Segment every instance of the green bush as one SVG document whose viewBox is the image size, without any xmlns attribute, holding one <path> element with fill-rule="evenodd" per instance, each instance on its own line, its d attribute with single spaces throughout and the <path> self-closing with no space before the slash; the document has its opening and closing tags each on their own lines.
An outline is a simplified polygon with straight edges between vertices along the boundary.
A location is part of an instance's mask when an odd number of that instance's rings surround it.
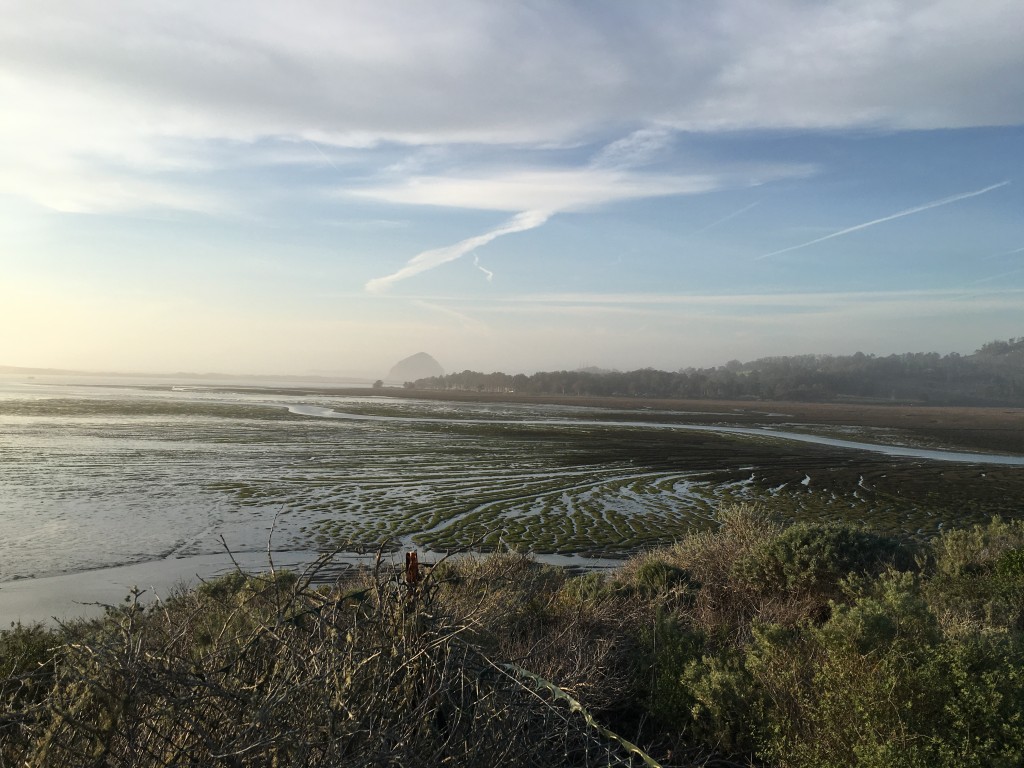
<svg viewBox="0 0 1024 768">
<path fill-rule="evenodd" d="M 802 524 L 783 528 L 751 508 L 726 511 L 721 527 L 632 559 L 615 572 L 574 577 L 515 553 L 449 560 L 430 571 L 411 589 L 397 569 L 383 567 L 327 589 L 288 573 L 257 576 L 232 573 L 143 610 L 132 598 L 100 619 L 50 629 L 16 626 L 0 636 L 0 765 L 132 765 L 211 764 L 230 754 L 237 766 L 435 764 L 637 765 L 643 760 L 616 732 L 652 746 L 672 764 L 754 764 L 766 766 L 1020 766 L 1024 757 L 1024 524 L 999 522 L 947 534 L 918 547 L 856 528 Z"/>
<path fill-rule="evenodd" d="M 676 617 L 663 611 L 657 611 L 650 622 L 641 628 L 639 651 L 642 656 L 640 667 L 642 675 L 646 670 L 646 690 L 643 709 L 651 716 L 659 727 L 691 734 L 689 724 L 695 700 L 682 679 L 684 671 L 693 661 L 699 659 L 704 648 L 704 639 Z"/>
<path fill-rule="evenodd" d="M 851 574 L 878 574 L 891 566 L 905 571 L 915 564 L 911 551 L 897 539 L 872 532 L 844 526 L 798 523 L 787 528 L 777 536 L 765 541 L 750 553 L 734 562 L 733 573 L 757 591 L 807 593 L 836 596 L 840 593 L 842 580 Z"/>
<path fill-rule="evenodd" d="M 40 667 L 46 665 L 52 657 L 54 648 L 62 643 L 59 633 L 40 624 L 24 625 L 20 623 L 12 623 L 10 630 L 0 630 L 0 678 L 16 677 L 35 672 Z"/>
<path fill-rule="evenodd" d="M 0 631 L 0 765 L 6 765 L 6 744 L 18 741 L 21 728 L 21 718 L 6 716 L 12 713 L 30 711 L 44 701 L 49 694 L 55 671 L 55 659 L 59 648 L 65 641 L 59 630 L 52 630 L 39 624 L 24 625 L 16 622 L 7 630 Z"/>
<path fill-rule="evenodd" d="M 928 595 L 934 609 L 950 623 L 969 623 L 978 628 L 982 627 L 1024 630 L 1024 522 L 995 519 L 987 524 L 948 532 L 934 541 L 933 575 L 928 590 Z"/>
<path fill-rule="evenodd" d="M 772 765 L 806 768 L 821 766 L 1014 766 L 1024 759 L 1024 665 L 1019 641 L 1001 634 L 974 635 L 969 638 L 945 638 L 913 575 L 892 573 L 864 583 L 866 589 L 849 604 L 834 604 L 831 617 L 819 627 L 807 622 L 799 627 L 759 626 L 744 652 L 721 653 L 690 666 L 686 679 L 697 702 L 693 713 L 702 720 L 705 735 L 735 752 L 746 753 Z"/>
<path fill-rule="evenodd" d="M 932 543 L 934 555 L 934 569 L 937 575 L 946 579 L 969 578 L 991 569 L 996 561 L 1007 551 L 1024 548 L 1024 520 L 1005 521 L 994 517 L 987 525 L 976 525 L 966 529 L 956 529 L 945 532 Z"/>
</svg>

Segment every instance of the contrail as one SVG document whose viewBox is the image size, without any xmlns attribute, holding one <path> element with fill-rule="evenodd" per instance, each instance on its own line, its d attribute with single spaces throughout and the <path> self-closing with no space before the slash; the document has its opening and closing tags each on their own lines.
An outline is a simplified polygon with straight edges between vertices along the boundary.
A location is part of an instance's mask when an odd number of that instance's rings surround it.
<svg viewBox="0 0 1024 768">
<path fill-rule="evenodd" d="M 310 139 L 306 138 L 304 140 L 308 143 L 312 145 L 317 151 L 331 167 L 340 172 L 340 170 L 337 165 L 333 162 L 329 156 L 325 154 L 319 145 L 315 142 Z"/>
<path fill-rule="evenodd" d="M 752 203 L 694 231 L 690 233 L 691 236 L 702 233 L 720 225 L 746 212 L 759 205 L 760 201 Z"/>
<path fill-rule="evenodd" d="M 412 303 L 417 306 L 452 317 L 460 321 L 463 326 L 472 330 L 485 332 L 489 330 L 488 326 L 482 322 L 462 313 L 444 306 L 421 300 L 414 300 Z"/>
<path fill-rule="evenodd" d="M 1024 269 L 1017 269 L 973 281 L 969 284 L 974 285 L 989 282 L 1024 272 Z"/>
<path fill-rule="evenodd" d="M 368 281 L 364 288 L 371 293 L 379 293 L 388 288 L 391 284 L 457 259 L 479 248 L 504 235 L 530 230 L 540 226 L 546 222 L 552 214 L 546 211 L 525 211 L 518 214 L 502 226 L 483 234 L 459 242 L 453 245 L 421 252 L 415 256 L 403 267 L 392 274 Z"/>
<path fill-rule="evenodd" d="M 986 260 L 990 259 L 1003 257 L 1019 253 L 1024 252 L 1024 247 L 1020 247 L 1012 250 L 996 253 L 989 256 L 985 257 Z"/>
<path fill-rule="evenodd" d="M 892 220 L 956 202 L 965 199 L 978 196 L 1010 184 L 1008 180 L 974 191 L 960 194 L 934 201 L 887 216 L 856 225 L 807 242 L 785 248 L 756 257 L 754 260 L 760 260 L 810 246 L 825 241 Z"/>
<path fill-rule="evenodd" d="M 492 281 L 494 275 L 493 271 L 489 270 L 481 265 L 479 262 L 479 257 L 474 255 L 474 266 L 482 272 L 483 272 L 487 281 L 490 282 Z"/>
</svg>

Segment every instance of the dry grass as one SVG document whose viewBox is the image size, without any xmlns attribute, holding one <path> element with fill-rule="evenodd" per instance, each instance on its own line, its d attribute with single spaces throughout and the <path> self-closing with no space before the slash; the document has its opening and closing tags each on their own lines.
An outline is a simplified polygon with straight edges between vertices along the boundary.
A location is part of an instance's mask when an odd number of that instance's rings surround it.
<svg viewBox="0 0 1024 768">
<path fill-rule="evenodd" d="M 6 715 L 0 731 L 0 764 L 32 766 L 135 766 L 200 765 L 247 766 L 632 765 L 642 758 L 598 727 L 577 701 L 592 693 L 582 683 L 587 660 L 594 661 L 587 638 L 566 631 L 545 640 L 536 628 L 509 635 L 488 600 L 474 600 L 467 589 L 447 601 L 440 596 L 454 588 L 429 578 L 413 590 L 387 568 L 380 568 L 359 580 L 327 589 L 313 588 L 310 578 L 238 575 L 177 596 L 154 609 L 144 610 L 133 601 L 110 611 L 105 620 L 71 633 L 36 679 L 23 674 L 20 689 L 5 681 Z M 498 583 L 503 569 L 515 580 L 532 569 L 512 558 L 496 558 L 486 565 Z M 33 685 L 47 690 L 43 697 L 25 696 Z M 497 661 L 491 649 L 516 651 Z M 525 665 L 542 660 L 541 674 Z M 458 567 L 471 576 L 472 562 Z"/>
<path fill-rule="evenodd" d="M 14 766 L 597 766 L 658 765 L 638 744 L 667 766 L 857 764 L 854 749 L 877 749 L 873 765 L 1019 764 L 1023 754 L 1024 554 L 1021 524 L 998 522 L 941 538 L 906 572 L 897 572 L 890 539 L 837 533 L 835 526 L 782 526 L 753 507 L 721 509 L 720 527 L 630 560 L 615 574 L 574 577 L 513 552 L 443 561 L 413 582 L 384 564 L 326 588 L 313 585 L 324 560 L 306 574 L 231 575 L 144 610 L 130 599 L 101 620 L 57 629 L 21 628 L 0 634 L 0 766 Z M 787 578 L 760 579 L 758 567 L 766 562 Z M 918 750 L 912 760 L 899 751 L 909 744 Z"/>
</svg>

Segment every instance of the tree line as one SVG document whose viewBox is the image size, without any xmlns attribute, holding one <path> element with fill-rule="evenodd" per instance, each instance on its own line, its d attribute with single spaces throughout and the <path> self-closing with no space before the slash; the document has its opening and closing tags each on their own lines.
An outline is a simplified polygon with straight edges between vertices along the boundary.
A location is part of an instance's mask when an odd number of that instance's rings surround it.
<svg viewBox="0 0 1024 768">
<path fill-rule="evenodd" d="M 742 399 L 869 402 L 890 401 L 974 405 L 1024 405 L 1024 337 L 988 342 L 972 354 L 905 353 L 880 356 L 858 352 L 852 355 L 811 355 L 768 357 L 744 363 L 734 360 L 722 366 L 665 371 L 648 368 L 630 371 L 561 370 L 527 374 L 483 373 L 469 370 L 407 383 L 408 388 L 555 395 L 698 399 Z"/>
</svg>

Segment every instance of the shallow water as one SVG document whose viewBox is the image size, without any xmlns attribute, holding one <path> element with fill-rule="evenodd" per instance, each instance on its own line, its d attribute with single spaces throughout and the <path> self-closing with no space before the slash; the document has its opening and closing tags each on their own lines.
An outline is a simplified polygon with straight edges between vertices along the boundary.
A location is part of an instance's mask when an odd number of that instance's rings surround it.
<svg viewBox="0 0 1024 768">
<path fill-rule="evenodd" d="M 656 470 L 630 461 L 587 457 L 590 435 L 600 433 L 633 440 L 668 431 L 726 435 L 735 440 L 785 441 L 789 451 L 808 451 L 820 447 L 952 463 L 1024 465 L 1024 459 L 887 446 L 775 430 L 631 421 L 630 413 L 571 407 L 512 404 L 468 404 L 337 395 L 310 395 L 232 391 L 224 384 L 134 382 L 0 377 L 0 619 L 15 595 L 25 596 L 46 577 L 89 572 L 80 583 L 97 585 L 105 578 L 99 570 L 136 565 L 156 576 L 178 563 L 177 576 L 229 547 L 236 553 L 263 553 L 268 548 L 299 551 L 364 545 L 392 535 L 406 544 L 451 541 L 468 544 L 487 534 L 486 547 L 499 545 L 498 526 L 517 542 L 570 551 L 614 551 L 616 540 L 642 542 L 670 538 L 692 525 L 707 525 L 718 501 L 743 498 L 753 487 L 752 465 L 739 459 L 730 477 L 710 477 L 706 471 Z"/>
<path fill-rule="evenodd" d="M 49 384 L 0 381 L 0 522 L 0 581 L 219 552 L 225 542 L 236 552 L 263 551 L 271 538 L 275 547 L 307 549 L 311 542 L 302 528 L 333 513 L 341 517 L 384 507 L 393 510 L 414 499 L 429 503 L 438 484 L 478 485 L 511 473 L 508 465 L 498 460 L 484 463 L 452 459 L 451 452 L 480 451 L 479 440 L 436 432 L 418 433 L 367 415 L 361 424 L 288 417 L 287 408 L 317 414 L 326 407 L 280 395 L 213 392 L 202 387 L 152 388 Z M 378 398 L 332 397 L 319 399 L 333 406 L 397 405 L 396 414 L 418 405 Z M 512 476 L 519 480 L 555 474 L 542 464 L 526 462 Z M 473 414 L 509 415 L 507 408 L 477 408 Z M 453 406 L 444 402 L 434 412 L 448 412 Z"/>
<path fill-rule="evenodd" d="M 769 428 L 682 424 L 671 422 L 640 422 L 624 419 L 615 421 L 566 419 L 562 418 L 505 420 L 497 419 L 460 419 L 460 423 L 471 424 L 593 427 L 597 426 L 630 427 L 639 429 L 682 430 L 764 437 L 879 453 L 886 455 L 950 462 L 1013 466 L 1024 466 L 1024 456 L 920 448 L 909 446 L 862 442 Z M 294 414 L 318 417 L 380 422 L 415 421 L 426 423 L 444 423 L 447 419 L 376 416 L 347 413 L 326 407 L 306 405 L 287 405 L 288 410 Z"/>
</svg>

